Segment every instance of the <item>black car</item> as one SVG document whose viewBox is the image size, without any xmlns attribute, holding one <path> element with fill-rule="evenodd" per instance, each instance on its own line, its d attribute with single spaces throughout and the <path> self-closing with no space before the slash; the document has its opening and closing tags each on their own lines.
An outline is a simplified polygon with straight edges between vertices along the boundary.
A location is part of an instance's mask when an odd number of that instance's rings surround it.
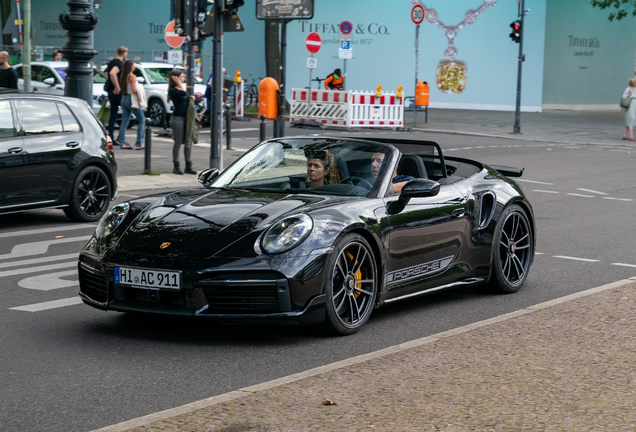
<svg viewBox="0 0 636 432">
<path fill-rule="evenodd" d="M 62 208 L 68 217 L 77 221 L 98 221 L 108 209 L 117 189 L 116 172 L 117 168 L 111 142 L 102 125 L 86 102 L 79 99 L 60 96 L 23 94 L 17 93 L 0 93 L 0 214 L 43 208 Z"/>
<path fill-rule="evenodd" d="M 204 170 L 199 178 L 205 187 L 139 198 L 114 206 L 99 224 L 95 234 L 79 257 L 80 295 L 86 304 L 105 310 L 194 316 L 224 322 L 307 324 L 323 322 L 338 334 L 357 332 L 377 306 L 452 287 L 488 283 L 500 293 L 515 293 L 527 278 L 535 249 L 535 224 L 532 207 L 519 186 L 508 176 L 520 176 L 522 169 L 490 167 L 471 160 L 444 156 L 435 142 L 307 137 L 268 140 L 253 148 L 218 176 L 218 170 Z"/>
</svg>

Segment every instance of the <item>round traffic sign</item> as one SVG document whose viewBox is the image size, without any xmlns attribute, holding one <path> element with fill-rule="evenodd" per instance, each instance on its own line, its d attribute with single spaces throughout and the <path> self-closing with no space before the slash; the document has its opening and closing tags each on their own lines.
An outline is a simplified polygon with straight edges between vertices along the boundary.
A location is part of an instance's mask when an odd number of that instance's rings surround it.
<svg viewBox="0 0 636 432">
<path fill-rule="evenodd" d="M 340 24 L 339 28 L 341 33 L 345 35 L 347 35 L 351 33 L 353 29 L 352 23 L 348 21 L 344 21 Z"/>
<path fill-rule="evenodd" d="M 307 35 L 306 42 L 305 42 L 307 50 L 312 54 L 316 54 L 320 50 L 322 43 L 322 42 L 321 38 L 319 34 L 315 32 L 312 32 Z"/>
<path fill-rule="evenodd" d="M 425 11 L 422 5 L 418 4 L 416 4 L 412 9 L 411 14 L 411 18 L 414 24 L 419 25 L 423 22 L 425 15 Z"/>
<path fill-rule="evenodd" d="M 164 35 L 165 39 L 167 43 L 170 47 L 175 48 L 180 47 L 183 43 L 186 37 L 177 35 L 174 30 L 175 22 L 174 20 L 168 23 L 165 28 Z"/>
</svg>

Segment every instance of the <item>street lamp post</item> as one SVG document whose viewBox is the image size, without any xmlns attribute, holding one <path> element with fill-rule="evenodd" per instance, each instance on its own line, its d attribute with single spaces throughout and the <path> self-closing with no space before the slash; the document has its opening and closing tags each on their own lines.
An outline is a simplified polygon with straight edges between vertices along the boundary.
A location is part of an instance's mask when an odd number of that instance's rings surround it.
<svg viewBox="0 0 636 432">
<path fill-rule="evenodd" d="M 90 11 L 90 2 L 86 0 L 70 0 L 66 3 L 69 7 L 70 12 L 62 12 L 59 16 L 59 20 L 63 28 L 67 31 L 68 40 L 61 51 L 70 64 L 66 69 L 65 95 L 85 100 L 90 106 L 92 102 L 92 59 L 98 53 L 93 48 L 91 41 L 91 33 L 98 21 L 98 16 Z"/>
</svg>

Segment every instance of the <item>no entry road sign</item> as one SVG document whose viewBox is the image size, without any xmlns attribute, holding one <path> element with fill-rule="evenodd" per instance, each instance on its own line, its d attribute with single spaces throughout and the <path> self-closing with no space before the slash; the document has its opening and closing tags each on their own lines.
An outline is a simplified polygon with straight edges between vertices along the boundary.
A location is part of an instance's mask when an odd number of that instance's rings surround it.
<svg viewBox="0 0 636 432">
<path fill-rule="evenodd" d="M 411 18 L 414 24 L 419 25 L 423 22 L 425 16 L 425 12 L 423 7 L 419 4 L 416 4 L 412 9 L 411 14 Z"/>
<path fill-rule="evenodd" d="M 316 54 L 320 50 L 322 43 L 322 42 L 321 38 L 319 34 L 315 32 L 310 32 L 312 33 L 309 33 L 306 39 L 306 47 L 308 51 L 312 54 Z"/>
<path fill-rule="evenodd" d="M 183 43 L 186 37 L 177 35 L 174 30 L 175 22 L 174 20 L 168 23 L 165 28 L 164 35 L 165 39 L 167 43 L 170 47 L 175 48 L 180 47 Z"/>
</svg>

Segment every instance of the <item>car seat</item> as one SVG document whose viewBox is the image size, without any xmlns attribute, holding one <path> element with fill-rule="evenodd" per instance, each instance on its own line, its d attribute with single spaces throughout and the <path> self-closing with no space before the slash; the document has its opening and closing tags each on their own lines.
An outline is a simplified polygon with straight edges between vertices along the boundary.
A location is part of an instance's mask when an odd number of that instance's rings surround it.
<svg viewBox="0 0 636 432">
<path fill-rule="evenodd" d="M 415 178 L 428 179 L 425 166 L 421 157 L 417 155 L 402 155 L 398 165 L 397 172 L 398 175 L 406 175 L 411 176 Z"/>
</svg>

